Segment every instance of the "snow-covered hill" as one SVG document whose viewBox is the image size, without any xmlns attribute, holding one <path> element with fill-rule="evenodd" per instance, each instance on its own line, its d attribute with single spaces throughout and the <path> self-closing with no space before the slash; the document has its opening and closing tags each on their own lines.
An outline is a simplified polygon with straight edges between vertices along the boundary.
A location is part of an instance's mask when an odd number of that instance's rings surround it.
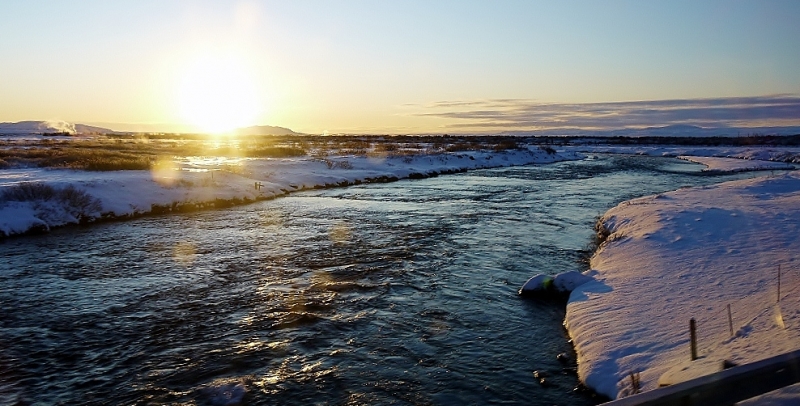
<svg viewBox="0 0 800 406">
<path fill-rule="evenodd" d="M 298 134 L 290 129 L 282 127 L 274 126 L 263 125 L 261 126 L 255 126 L 240 128 L 235 131 L 236 135 L 244 136 L 249 135 L 293 135 Z"/>
<path fill-rule="evenodd" d="M 61 121 L 22 121 L 20 122 L 8 122 L 0 123 L 0 134 L 31 134 L 54 133 L 60 133 L 60 132 L 72 134 L 76 132 L 75 127 L 73 124 Z"/>
<path fill-rule="evenodd" d="M 0 134 L 7 135 L 21 135 L 44 134 L 64 133 L 72 135 L 89 134 L 101 134 L 114 133 L 114 131 L 106 128 L 92 126 L 81 124 L 75 124 L 63 121 L 23 121 L 19 122 L 6 122 L 0 123 Z"/>
<path fill-rule="evenodd" d="M 76 134 L 83 134 L 87 135 L 94 134 L 109 134 L 116 133 L 118 132 L 107 128 L 82 124 L 74 124 Z"/>
</svg>

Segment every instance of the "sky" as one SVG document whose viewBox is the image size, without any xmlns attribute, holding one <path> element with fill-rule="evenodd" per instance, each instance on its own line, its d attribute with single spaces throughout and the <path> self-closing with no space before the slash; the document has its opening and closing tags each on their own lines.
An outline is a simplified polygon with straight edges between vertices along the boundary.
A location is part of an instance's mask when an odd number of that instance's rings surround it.
<svg viewBox="0 0 800 406">
<path fill-rule="evenodd" d="M 683 124 L 726 126 L 800 125 L 800 27 L 799 1 L 616 1 L 416 1 L 318 0 L 269 1 L 93 0 L 78 1 L 0 0 L 0 122 L 55 120 L 100 125 L 117 130 L 172 131 L 221 131 L 248 125 L 276 125 L 307 133 L 488 133 L 513 130 L 637 127 Z"/>
</svg>

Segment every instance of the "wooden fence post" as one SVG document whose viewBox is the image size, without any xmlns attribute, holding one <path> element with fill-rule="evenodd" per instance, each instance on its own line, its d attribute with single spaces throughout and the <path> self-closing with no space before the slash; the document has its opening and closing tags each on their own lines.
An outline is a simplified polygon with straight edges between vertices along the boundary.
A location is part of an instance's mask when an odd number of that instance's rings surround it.
<svg viewBox="0 0 800 406">
<path fill-rule="evenodd" d="M 691 357 L 692 362 L 697 359 L 697 354 L 696 331 L 696 323 L 694 318 L 690 318 L 690 339 Z"/>
<path fill-rule="evenodd" d="M 729 304 L 728 303 L 727 307 L 729 323 L 729 327 L 731 336 L 733 336 L 734 335 L 733 330 L 732 318 L 731 309 L 731 305 Z"/>
</svg>

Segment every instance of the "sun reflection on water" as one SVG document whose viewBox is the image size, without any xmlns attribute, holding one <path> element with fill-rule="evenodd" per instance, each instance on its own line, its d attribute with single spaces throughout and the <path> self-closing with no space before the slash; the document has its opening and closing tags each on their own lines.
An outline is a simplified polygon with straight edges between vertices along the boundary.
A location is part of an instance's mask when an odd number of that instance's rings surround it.
<svg viewBox="0 0 800 406">
<path fill-rule="evenodd" d="M 329 231 L 329 237 L 332 242 L 337 245 L 341 245 L 345 244 L 349 242 L 351 238 L 351 232 L 350 228 L 346 223 L 340 222 L 333 226 Z"/>
<path fill-rule="evenodd" d="M 186 241 L 181 241 L 176 244 L 173 248 L 173 258 L 176 263 L 180 264 L 185 267 L 190 266 L 194 261 L 197 254 L 196 248 L 193 242 Z"/>
</svg>

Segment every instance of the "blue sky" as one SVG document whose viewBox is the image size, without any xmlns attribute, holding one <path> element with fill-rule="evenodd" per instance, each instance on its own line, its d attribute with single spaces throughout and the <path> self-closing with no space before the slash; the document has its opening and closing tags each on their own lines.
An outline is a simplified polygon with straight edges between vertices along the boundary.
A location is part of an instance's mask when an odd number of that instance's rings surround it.
<svg viewBox="0 0 800 406">
<path fill-rule="evenodd" d="M 543 106 L 557 105 L 561 119 L 565 108 L 572 105 L 663 100 L 686 101 L 686 107 L 699 105 L 695 100 L 800 94 L 799 1 L 399 1 L 62 1 L 0 1 L 0 121 L 59 119 L 76 122 L 141 124 L 168 129 L 259 124 L 281 125 L 305 132 L 416 132 L 489 131 L 598 124 L 596 120 L 557 121 L 542 116 Z M 687 122 L 689 115 L 654 115 L 643 121 L 600 121 L 599 125 L 662 125 L 683 122 L 728 124 L 720 114 Z M 503 112 L 536 112 L 518 120 L 493 123 L 492 118 L 476 119 L 473 106 L 511 99 L 516 101 L 499 109 Z M 762 111 L 755 115 L 759 124 L 799 125 L 800 113 L 787 116 L 784 102 L 773 117 Z M 583 105 L 569 117 L 595 111 Z M 740 113 L 735 125 L 750 124 Z M 227 110 L 218 118 L 207 112 Z"/>
</svg>

